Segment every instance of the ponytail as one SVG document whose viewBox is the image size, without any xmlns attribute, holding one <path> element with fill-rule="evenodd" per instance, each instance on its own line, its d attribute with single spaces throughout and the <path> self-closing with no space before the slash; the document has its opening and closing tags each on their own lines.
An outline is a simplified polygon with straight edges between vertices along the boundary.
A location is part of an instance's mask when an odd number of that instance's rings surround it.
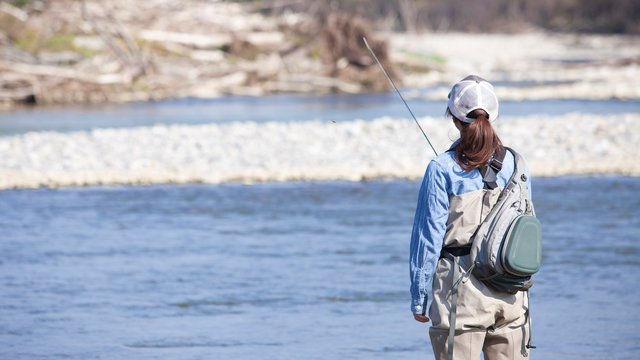
<svg viewBox="0 0 640 360">
<path fill-rule="evenodd" d="M 504 148 L 500 140 L 489 121 L 489 115 L 482 109 L 472 111 L 467 117 L 476 119 L 470 123 L 464 123 L 454 118 L 457 121 L 462 125 L 460 142 L 454 148 L 456 161 L 462 169 L 468 171 L 479 168 L 486 165 L 494 155 L 501 154 L 504 152 Z"/>
</svg>

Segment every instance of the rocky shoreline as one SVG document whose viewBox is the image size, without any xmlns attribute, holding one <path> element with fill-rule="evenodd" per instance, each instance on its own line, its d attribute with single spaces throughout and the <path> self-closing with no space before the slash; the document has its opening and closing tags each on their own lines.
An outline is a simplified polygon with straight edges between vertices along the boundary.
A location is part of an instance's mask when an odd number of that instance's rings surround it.
<svg viewBox="0 0 640 360">
<path fill-rule="evenodd" d="M 375 69 L 362 40 L 366 36 L 380 57 L 387 61 L 387 44 L 376 35 L 365 21 L 338 14 L 328 14 L 318 20 L 303 14 L 288 14 L 276 17 L 268 17 L 254 11 L 250 5 L 218 1 L 205 2 L 194 0 L 179 2 L 164 0 L 131 3 L 125 0 L 116 0 L 107 2 L 59 0 L 48 4 L 45 9 L 28 13 L 5 3 L 0 8 L 1 49 L 0 54 L 0 103 L 7 107 L 21 103 L 49 104 L 145 101 L 169 98 L 194 97 L 209 98 L 227 95 L 261 95 L 269 93 L 354 93 L 385 90 L 388 86 L 384 78 L 370 76 Z"/>
<path fill-rule="evenodd" d="M 0 189 L 100 185 L 207 183 L 212 184 L 235 182 L 243 183 L 287 181 L 342 180 L 354 181 L 389 178 L 419 179 L 433 155 L 413 123 L 406 119 L 381 118 L 373 121 L 356 120 L 336 123 L 315 121 L 286 123 L 277 122 L 265 123 L 242 122 L 223 124 L 193 125 L 167 125 L 122 129 L 100 129 L 68 133 L 36 132 L 0 138 Z M 506 144 L 518 144 L 518 150 L 525 156 L 533 176 L 612 174 L 640 176 L 640 165 L 628 158 L 640 141 L 639 118 L 634 114 L 615 116 L 585 116 L 581 114 L 571 114 L 560 117 L 524 117 L 496 123 L 498 131 Z M 436 148 L 441 152 L 450 145 L 449 137 L 454 133 L 447 122 L 434 118 L 423 118 L 419 121 L 427 128 Z"/>
<path fill-rule="evenodd" d="M 48 2 L 44 8 L 33 7 L 26 11 L 3 2 L 0 7 L 0 108 L 8 109 L 21 104 L 55 104 L 142 101 L 188 97 L 210 98 L 231 95 L 257 96 L 274 93 L 357 93 L 388 90 L 388 85 L 361 42 L 362 36 L 367 36 L 377 52 L 397 80 L 407 88 L 416 88 L 408 96 L 442 99 L 449 85 L 468 73 L 476 73 L 503 84 L 498 90 L 502 99 L 526 100 L 556 98 L 599 99 L 640 99 L 640 89 L 633 80 L 640 76 L 640 36 L 634 35 L 620 36 L 561 34 L 539 32 L 511 34 L 466 34 L 436 33 L 414 34 L 375 33 L 364 20 L 337 14 L 326 14 L 317 18 L 301 13 L 288 13 L 278 16 L 264 16 L 249 4 L 214 1 L 204 2 L 193 0 L 178 2 L 166 0 L 133 3 L 123 0 L 104 2 L 93 0 L 77 1 L 60 0 Z"/>
</svg>

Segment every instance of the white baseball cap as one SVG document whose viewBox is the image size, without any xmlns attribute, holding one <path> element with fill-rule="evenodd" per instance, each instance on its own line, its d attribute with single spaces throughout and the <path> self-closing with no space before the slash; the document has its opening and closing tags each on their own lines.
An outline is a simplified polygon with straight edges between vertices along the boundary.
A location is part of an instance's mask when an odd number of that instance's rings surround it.
<svg viewBox="0 0 640 360">
<path fill-rule="evenodd" d="M 476 75 L 469 75 L 454 85 L 451 90 L 448 96 L 448 111 L 457 119 L 466 123 L 471 123 L 476 119 L 467 117 L 470 112 L 479 109 L 486 111 L 489 115 L 489 120 L 493 121 L 498 117 L 499 109 L 499 103 L 494 91 L 493 85 L 486 80 Z"/>
</svg>

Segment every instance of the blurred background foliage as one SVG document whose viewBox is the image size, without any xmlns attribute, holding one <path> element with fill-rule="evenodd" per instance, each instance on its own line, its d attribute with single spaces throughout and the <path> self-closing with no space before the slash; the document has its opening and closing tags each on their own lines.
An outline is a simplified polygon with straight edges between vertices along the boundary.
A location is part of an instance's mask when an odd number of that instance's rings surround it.
<svg viewBox="0 0 640 360">
<path fill-rule="evenodd" d="M 537 29 L 561 32 L 634 34 L 640 33 L 640 1 L 636 0 L 454 0 L 332 0 L 328 1 L 306 0 L 202 0 L 202 2 L 234 2 L 252 5 L 265 14 L 279 14 L 290 11 L 308 13 L 322 17 L 331 12 L 358 15 L 372 22 L 377 30 L 409 32 L 431 31 L 494 32 L 519 32 Z M 51 0 L 0 0 L 21 8 L 44 8 Z M 108 0 L 103 3 L 108 6 Z"/>
<path fill-rule="evenodd" d="M 373 23 L 378 30 L 417 32 L 422 31 L 506 32 L 520 32 L 536 29 L 565 32 L 606 33 L 640 33 L 640 1 L 636 0 L 476 0 L 339 0 L 327 1 L 305 0 L 248 0 L 239 2 L 252 3 L 266 13 L 279 13 L 290 11 L 322 14 L 333 11 L 360 15 Z"/>
</svg>

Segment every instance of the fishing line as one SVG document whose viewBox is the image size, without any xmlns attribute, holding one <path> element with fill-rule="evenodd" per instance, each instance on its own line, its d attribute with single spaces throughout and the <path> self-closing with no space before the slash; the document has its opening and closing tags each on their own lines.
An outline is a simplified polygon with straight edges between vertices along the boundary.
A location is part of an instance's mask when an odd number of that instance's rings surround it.
<svg viewBox="0 0 640 360">
<path fill-rule="evenodd" d="M 381 69 L 383 73 L 389 82 L 395 90 L 402 101 L 406 107 L 425 138 L 436 156 L 438 156 L 436 151 L 428 137 L 405 100 L 391 78 L 390 77 L 374 52 L 367 41 L 366 37 L 363 37 L 363 40 L 367 48 Z"/>
</svg>

